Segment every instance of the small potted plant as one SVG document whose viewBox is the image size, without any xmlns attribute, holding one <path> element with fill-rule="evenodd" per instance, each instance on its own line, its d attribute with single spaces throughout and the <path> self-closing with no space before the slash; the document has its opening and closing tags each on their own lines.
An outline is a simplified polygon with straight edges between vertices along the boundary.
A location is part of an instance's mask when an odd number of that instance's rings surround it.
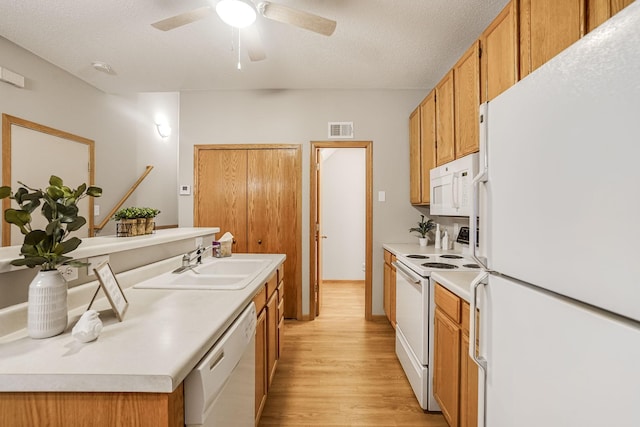
<svg viewBox="0 0 640 427">
<path fill-rule="evenodd" d="M 155 227 L 155 223 L 154 219 L 161 211 L 155 208 L 144 207 L 140 208 L 143 216 L 145 219 L 145 234 L 152 234 Z"/>
<path fill-rule="evenodd" d="M 137 223 L 138 213 L 136 208 L 132 207 L 126 207 L 118 210 L 114 215 L 114 219 L 118 221 L 117 228 L 117 236 L 126 237 L 135 236 L 138 234 Z"/>
<path fill-rule="evenodd" d="M 86 224 L 86 219 L 79 215 L 78 202 L 85 197 L 100 197 L 102 193 L 101 188 L 82 184 L 76 190 L 63 185 L 63 180 L 53 174 L 49 180 L 49 185 L 45 190 L 32 188 L 19 181 L 20 187 L 14 194 L 9 186 L 0 187 L 0 199 L 11 198 L 19 205 L 18 209 L 11 207 L 4 211 L 4 220 L 18 227 L 24 236 L 24 242 L 20 249 L 21 258 L 12 260 L 11 264 L 15 266 L 40 267 L 40 270 L 31 283 L 29 289 L 27 320 L 27 332 L 33 338 L 46 338 L 60 334 L 67 327 L 67 283 L 57 269 L 57 266 L 66 264 L 78 267 L 87 264 L 73 259 L 66 254 L 76 249 L 82 243 L 79 237 L 70 237 L 70 233 L 78 230 Z M 32 228 L 32 213 L 41 206 L 40 211 L 48 223 L 44 230 Z"/>
<path fill-rule="evenodd" d="M 411 232 L 416 232 L 420 234 L 419 243 L 420 246 L 425 246 L 428 244 L 428 240 L 427 233 L 435 227 L 434 220 L 430 219 L 425 222 L 425 216 L 421 214 L 421 219 L 418 223 L 418 227 L 413 227 L 408 230 Z"/>
</svg>

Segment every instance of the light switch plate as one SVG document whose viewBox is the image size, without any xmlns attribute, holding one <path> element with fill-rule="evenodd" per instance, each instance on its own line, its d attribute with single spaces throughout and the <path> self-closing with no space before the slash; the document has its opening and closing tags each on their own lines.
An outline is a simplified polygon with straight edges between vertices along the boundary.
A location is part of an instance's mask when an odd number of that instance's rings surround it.
<svg viewBox="0 0 640 427">
<path fill-rule="evenodd" d="M 385 202 L 386 198 L 386 192 L 384 191 L 379 191 L 378 194 L 378 201 L 381 202 Z"/>
<path fill-rule="evenodd" d="M 87 268 L 87 276 L 91 276 L 95 275 L 93 269 L 98 267 L 98 266 L 104 262 L 108 262 L 109 260 L 109 256 L 107 255 L 102 255 L 100 256 L 90 257 L 86 260 L 89 264 Z"/>
</svg>

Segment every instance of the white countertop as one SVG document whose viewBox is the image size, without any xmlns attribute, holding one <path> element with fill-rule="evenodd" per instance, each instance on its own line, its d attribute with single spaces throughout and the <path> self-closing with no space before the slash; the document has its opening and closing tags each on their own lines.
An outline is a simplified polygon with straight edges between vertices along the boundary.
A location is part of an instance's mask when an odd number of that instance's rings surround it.
<svg viewBox="0 0 640 427">
<path fill-rule="evenodd" d="M 152 246 L 184 239 L 193 238 L 205 235 L 219 233 L 220 229 L 216 227 L 184 227 L 159 230 L 152 234 L 142 236 L 124 237 L 117 237 L 114 235 L 107 236 L 82 238 L 82 242 L 78 248 L 67 255 L 77 259 L 141 248 Z M 14 259 L 20 258 L 20 245 L 0 247 L 0 273 L 26 268 L 24 267 L 16 267 L 11 265 L 10 261 Z"/>
<path fill-rule="evenodd" d="M 433 245 L 421 246 L 419 244 L 399 243 L 385 243 L 382 247 L 395 255 L 420 254 L 465 254 L 460 245 L 457 245 L 457 248 L 452 250 L 436 249 Z"/>
<path fill-rule="evenodd" d="M 0 338 L 0 391 L 110 391 L 170 393 L 180 384 L 253 297 L 259 288 L 276 270 L 277 266 L 285 260 L 285 255 L 258 254 L 234 254 L 233 257 L 263 257 L 272 261 L 246 288 L 235 291 L 205 290 L 166 290 L 126 288 L 124 292 L 129 304 L 123 322 L 119 322 L 103 298 L 96 309 L 100 310 L 104 327 L 97 341 L 83 344 L 76 341 L 71 335 L 71 329 L 85 308 L 70 311 L 69 325 L 62 335 L 41 340 L 29 339 L 25 329 Z"/>
</svg>

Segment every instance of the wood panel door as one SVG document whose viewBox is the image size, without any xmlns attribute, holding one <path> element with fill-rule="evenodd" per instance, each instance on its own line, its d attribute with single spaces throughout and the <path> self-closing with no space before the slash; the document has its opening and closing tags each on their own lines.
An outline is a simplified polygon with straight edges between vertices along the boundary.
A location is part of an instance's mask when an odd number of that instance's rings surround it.
<svg viewBox="0 0 640 427">
<path fill-rule="evenodd" d="M 410 170 L 410 202 L 413 204 L 422 204 L 421 165 L 421 138 L 420 107 L 417 107 L 410 116 L 409 121 Z"/>
<path fill-rule="evenodd" d="M 421 127 L 420 131 L 421 149 L 421 200 L 423 204 L 430 204 L 430 170 L 436 166 L 436 112 L 435 93 L 433 90 L 423 101 L 420 105 L 420 119 Z"/>
<path fill-rule="evenodd" d="M 481 96 L 482 102 L 490 101 L 516 83 L 519 77 L 518 11 L 518 0 L 511 0 L 484 32 L 481 37 Z"/>
<path fill-rule="evenodd" d="M 585 0 L 521 0 L 520 7 L 520 32 L 521 74 L 522 78 L 539 67 L 576 41 L 586 33 L 586 19 Z"/>
<path fill-rule="evenodd" d="M 228 231 L 234 235 L 234 244 L 231 252 L 244 253 L 248 250 L 247 239 L 247 150 L 229 149 L 206 149 L 198 151 L 197 162 L 195 198 L 194 225 L 202 227 L 220 227 L 221 235 Z"/>
<path fill-rule="evenodd" d="M 229 230 L 234 236 L 233 253 L 283 253 L 287 256 L 285 265 L 287 280 L 285 284 L 287 297 L 284 308 L 286 318 L 302 318 L 301 294 L 301 149 L 299 145 L 208 145 L 195 147 L 195 169 L 194 226 L 219 226 L 222 233 Z"/>
<path fill-rule="evenodd" d="M 591 31 L 605 21 L 633 2 L 633 0 L 587 0 L 587 31 Z"/>
<path fill-rule="evenodd" d="M 247 249 L 249 253 L 285 253 L 287 257 L 285 264 L 285 276 L 289 278 L 285 283 L 285 292 L 287 296 L 284 309 L 286 318 L 297 318 L 299 293 L 295 283 L 300 281 L 301 274 L 299 270 L 300 258 L 299 252 L 300 244 L 297 230 L 301 229 L 299 207 L 301 174 L 300 169 L 301 159 L 299 148 L 282 149 L 248 150 L 247 204 L 248 218 L 248 245 Z"/>
<path fill-rule="evenodd" d="M 453 70 L 450 70 L 436 87 L 436 136 L 437 140 L 436 149 L 436 163 L 438 166 L 451 161 L 455 159 L 454 103 L 454 79 Z"/>
<path fill-rule="evenodd" d="M 478 111 L 480 103 L 480 42 L 476 41 L 465 53 L 459 60 L 454 67 L 454 99 L 455 121 L 455 157 L 459 158 L 471 153 L 479 151 L 479 128 Z"/>
</svg>

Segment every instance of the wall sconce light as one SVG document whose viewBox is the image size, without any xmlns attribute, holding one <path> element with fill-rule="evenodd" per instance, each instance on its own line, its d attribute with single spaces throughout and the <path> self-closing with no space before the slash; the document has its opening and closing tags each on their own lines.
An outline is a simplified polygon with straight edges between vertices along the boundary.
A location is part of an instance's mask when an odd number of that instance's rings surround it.
<svg viewBox="0 0 640 427">
<path fill-rule="evenodd" d="M 171 127 L 166 123 L 156 123 L 156 127 L 159 135 L 163 138 L 168 138 L 171 134 Z"/>
</svg>

